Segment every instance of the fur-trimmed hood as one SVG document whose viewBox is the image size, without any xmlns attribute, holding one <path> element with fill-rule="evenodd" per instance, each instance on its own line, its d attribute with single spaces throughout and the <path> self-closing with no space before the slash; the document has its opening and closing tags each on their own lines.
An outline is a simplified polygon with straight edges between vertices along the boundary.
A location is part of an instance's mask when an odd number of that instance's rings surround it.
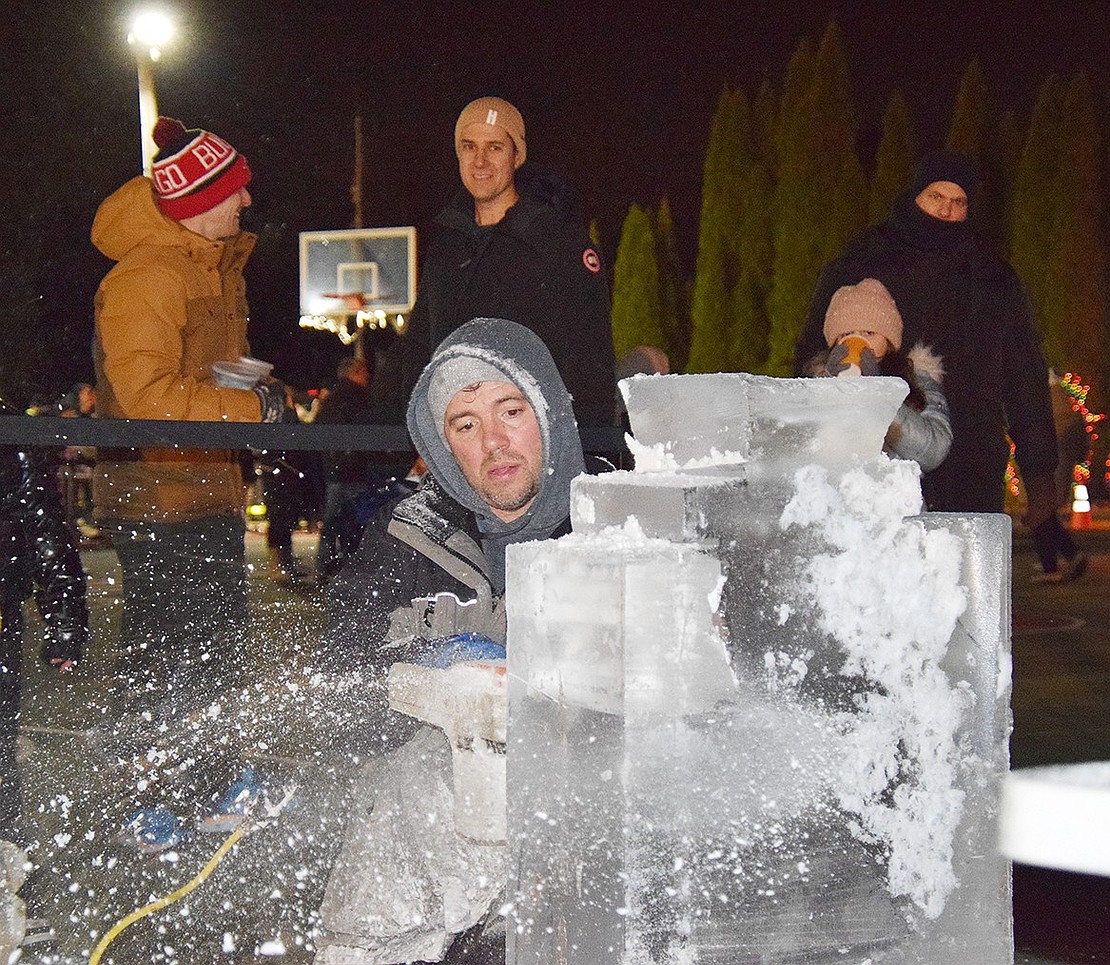
<svg viewBox="0 0 1110 965">
<path fill-rule="evenodd" d="M 906 353 L 915 371 L 923 372 L 939 384 L 943 383 L 945 371 L 943 358 L 931 347 L 918 342 Z"/>
</svg>

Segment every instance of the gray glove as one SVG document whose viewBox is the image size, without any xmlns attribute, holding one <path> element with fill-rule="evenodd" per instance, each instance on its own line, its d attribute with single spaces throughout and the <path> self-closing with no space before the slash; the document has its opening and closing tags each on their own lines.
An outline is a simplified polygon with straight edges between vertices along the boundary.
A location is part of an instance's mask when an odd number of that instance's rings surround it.
<svg viewBox="0 0 1110 965">
<path fill-rule="evenodd" d="M 261 416 L 261 421 L 265 423 L 273 423 L 283 421 L 286 411 L 286 386 L 279 380 L 271 378 L 254 386 L 253 390 L 260 400 Z"/>
<path fill-rule="evenodd" d="M 830 351 L 826 365 L 826 369 L 829 375 L 837 376 L 843 373 L 847 373 L 856 362 L 849 357 L 851 353 L 848 345 L 842 343 L 834 346 Z M 879 362 L 870 348 L 863 348 L 859 355 L 858 366 L 861 375 L 867 376 L 879 374 Z"/>
</svg>

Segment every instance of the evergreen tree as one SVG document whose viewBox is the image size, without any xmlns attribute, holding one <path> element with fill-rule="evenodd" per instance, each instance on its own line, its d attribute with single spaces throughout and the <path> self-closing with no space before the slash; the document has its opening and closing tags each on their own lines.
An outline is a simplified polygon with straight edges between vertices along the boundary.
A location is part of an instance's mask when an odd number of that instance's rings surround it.
<svg viewBox="0 0 1110 965">
<path fill-rule="evenodd" d="M 1065 89 L 1054 75 L 1045 80 L 1038 96 L 1014 186 L 1010 253 L 1012 264 L 1027 286 L 1048 362 L 1061 373 L 1074 370 L 1099 393 L 1105 392 L 1110 382 L 1107 361 L 1110 355 L 1105 328 L 1108 307 L 1106 245 L 1101 230 L 1104 213 L 1101 137 L 1095 100 L 1085 76 L 1079 73 Z"/>
<path fill-rule="evenodd" d="M 672 371 L 680 371 L 685 368 L 690 349 L 690 329 L 687 299 L 674 231 L 674 225 L 668 198 L 663 198 L 654 219 L 654 231 L 659 280 L 660 321 L 666 343 L 661 346 L 668 351 Z"/>
<path fill-rule="evenodd" d="M 1015 111 L 1008 109 L 1000 116 L 997 137 L 998 151 L 1001 167 L 1003 197 L 1002 203 L 1005 249 L 1010 245 L 1013 224 L 1013 199 L 1017 174 L 1024 148 L 1026 132 Z"/>
<path fill-rule="evenodd" d="M 793 350 L 822 265 L 846 235 L 858 229 L 858 223 L 848 231 L 848 222 L 856 211 L 861 219 L 866 206 L 866 194 L 855 202 L 846 194 L 854 188 L 864 192 L 863 178 L 854 176 L 860 165 L 855 155 L 855 121 L 849 90 L 847 66 L 841 46 L 839 29 L 834 19 L 826 29 L 813 64 L 808 87 L 803 83 L 807 58 L 802 47 L 791 64 L 798 76 L 789 76 L 779 121 L 779 167 L 775 201 L 776 221 L 774 232 L 773 279 L 769 300 L 770 336 L 768 374 L 787 375 L 792 369 Z"/>
<path fill-rule="evenodd" d="M 867 179 L 857 155 L 854 151 L 847 151 L 842 160 L 842 167 L 835 191 L 828 221 L 823 234 L 820 267 L 840 255 L 848 243 L 860 230 L 867 218 L 868 192 Z"/>
<path fill-rule="evenodd" d="M 745 217 L 739 226 L 738 243 L 742 256 L 740 277 L 733 296 L 733 326 L 729 334 L 729 356 L 732 368 L 739 371 L 761 373 L 766 372 L 769 350 L 769 331 L 768 300 L 771 288 L 773 264 L 774 188 L 768 162 L 756 162 L 750 166 L 744 183 Z"/>
<path fill-rule="evenodd" d="M 722 356 L 735 325 L 734 290 L 741 272 L 738 262 L 738 228 L 743 216 L 743 184 L 746 167 L 745 146 L 748 139 L 749 111 L 744 93 L 725 89 L 720 97 L 714 119 L 705 161 L 697 257 L 691 303 L 691 343 L 687 369 L 693 372 L 718 371 L 728 366 L 722 363 Z"/>
<path fill-rule="evenodd" d="M 1052 234 L 1058 200 L 1055 196 L 1059 163 L 1060 117 L 1063 93 L 1055 73 L 1050 75 L 1041 85 L 1011 191 L 1010 244 L 1010 263 L 1026 285 L 1037 325 L 1043 336 L 1050 311 L 1048 266 L 1050 261 Z"/>
<path fill-rule="evenodd" d="M 640 205 L 632 204 L 624 221 L 615 261 L 612 306 L 612 326 L 614 353 L 618 360 L 638 346 L 655 346 L 671 354 L 663 331 L 659 273 L 657 264 L 656 241 L 650 216 Z"/>
<path fill-rule="evenodd" d="M 1017 167 L 1011 200 L 1010 262 L 1025 284 L 1030 297 L 1036 322 L 1043 336 L 1049 313 L 1049 284 L 1048 267 L 1050 263 L 1055 211 L 1058 200 L 1055 195 L 1059 162 L 1059 145 L 1063 88 L 1054 74 L 1043 82 L 1032 116 L 1023 151 Z"/>
<path fill-rule="evenodd" d="M 751 105 L 751 135 L 750 140 L 752 160 L 757 164 L 762 165 L 769 174 L 774 169 L 777 154 L 776 149 L 778 130 L 779 109 L 778 98 L 769 80 L 765 77 Z"/>
<path fill-rule="evenodd" d="M 994 241 L 1001 243 L 1005 236 L 1004 198 L 1005 194 L 1002 182 L 1002 165 L 997 138 L 999 126 L 998 116 L 991 103 L 978 60 L 971 60 L 961 80 L 946 143 L 949 148 L 960 152 L 977 161 L 980 169 L 980 185 L 973 208 L 973 217 L 980 229 Z"/>
<path fill-rule="evenodd" d="M 875 171 L 871 186 L 868 215 L 869 222 L 877 223 L 886 218 L 897 195 L 909 185 L 917 161 L 918 149 L 916 134 L 912 118 L 901 91 L 895 90 L 889 98 L 884 117 L 881 139 L 876 154 Z"/>
<path fill-rule="evenodd" d="M 1104 398 L 1109 382 L 1107 368 L 1107 256 L 1101 233 L 1104 201 L 1101 184 L 1101 158 L 1100 137 L 1093 95 L 1085 74 L 1079 73 L 1068 86 L 1063 99 L 1057 178 L 1054 194 L 1057 203 L 1051 250 L 1052 294 L 1045 333 L 1045 350 L 1052 364 L 1078 372 L 1091 385 L 1096 397 Z"/>
</svg>

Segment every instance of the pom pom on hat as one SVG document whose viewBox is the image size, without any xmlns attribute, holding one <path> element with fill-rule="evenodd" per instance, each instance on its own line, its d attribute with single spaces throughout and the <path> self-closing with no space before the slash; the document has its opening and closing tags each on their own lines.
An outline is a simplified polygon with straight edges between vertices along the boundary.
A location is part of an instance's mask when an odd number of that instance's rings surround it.
<svg viewBox="0 0 1110 965">
<path fill-rule="evenodd" d="M 189 139 L 189 134 L 181 121 L 175 118 L 160 116 L 153 131 L 153 139 L 160 151 L 173 144 Z"/>
<path fill-rule="evenodd" d="M 502 128 L 508 134 L 516 149 L 516 166 L 523 164 L 526 157 L 526 145 L 524 121 L 520 113 L 512 104 L 498 97 L 487 96 L 475 99 L 466 106 L 460 114 L 455 127 L 455 147 L 458 155 L 462 131 L 466 125 L 477 122 Z"/>
<path fill-rule="evenodd" d="M 903 322 L 894 300 L 885 286 L 876 279 L 867 278 L 855 285 L 843 286 L 836 291 L 830 300 L 824 323 L 824 333 L 827 345 L 832 346 L 844 335 L 854 331 L 869 331 L 885 336 L 895 351 L 901 349 Z"/>
<path fill-rule="evenodd" d="M 247 160 L 227 142 L 213 133 L 197 129 L 187 130 L 180 120 L 160 116 L 152 132 L 159 151 L 153 162 L 151 177 L 160 209 L 168 218 L 182 220 L 207 212 L 250 183 L 251 173 Z"/>
</svg>

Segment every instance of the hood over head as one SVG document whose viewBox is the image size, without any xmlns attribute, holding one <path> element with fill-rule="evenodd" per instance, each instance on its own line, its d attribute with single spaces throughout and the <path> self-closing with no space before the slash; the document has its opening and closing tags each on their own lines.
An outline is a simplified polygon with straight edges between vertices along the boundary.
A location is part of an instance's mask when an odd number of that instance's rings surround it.
<svg viewBox="0 0 1110 965">
<path fill-rule="evenodd" d="M 100 204 L 92 225 L 91 238 L 95 246 L 106 256 L 117 261 L 140 244 L 178 244 L 184 229 L 163 214 L 158 207 L 150 179 L 140 175 L 125 183 Z"/>
<path fill-rule="evenodd" d="M 415 447 L 442 488 L 454 499 L 477 516 L 482 533 L 513 535 L 512 542 L 546 537 L 569 516 L 571 479 L 585 470 L 583 452 L 570 397 L 546 345 L 532 330 L 506 319 L 476 318 L 458 328 L 439 345 L 415 386 L 408 406 L 407 423 Z M 467 481 L 442 434 L 444 372 L 450 385 L 459 373 L 484 374 L 483 380 L 507 381 L 518 387 L 533 409 L 540 427 L 543 471 L 539 491 L 528 512 L 510 523 L 502 522 Z"/>
<path fill-rule="evenodd" d="M 140 175 L 131 179 L 106 198 L 99 206 L 91 230 L 91 240 L 100 252 L 114 261 L 119 261 L 130 252 L 141 245 L 168 246 L 197 250 L 222 250 L 227 244 L 238 244 L 248 252 L 253 246 L 256 236 L 250 232 L 241 231 L 236 242 L 211 240 L 193 232 L 164 214 L 157 203 L 153 185 L 149 178 Z"/>
</svg>

